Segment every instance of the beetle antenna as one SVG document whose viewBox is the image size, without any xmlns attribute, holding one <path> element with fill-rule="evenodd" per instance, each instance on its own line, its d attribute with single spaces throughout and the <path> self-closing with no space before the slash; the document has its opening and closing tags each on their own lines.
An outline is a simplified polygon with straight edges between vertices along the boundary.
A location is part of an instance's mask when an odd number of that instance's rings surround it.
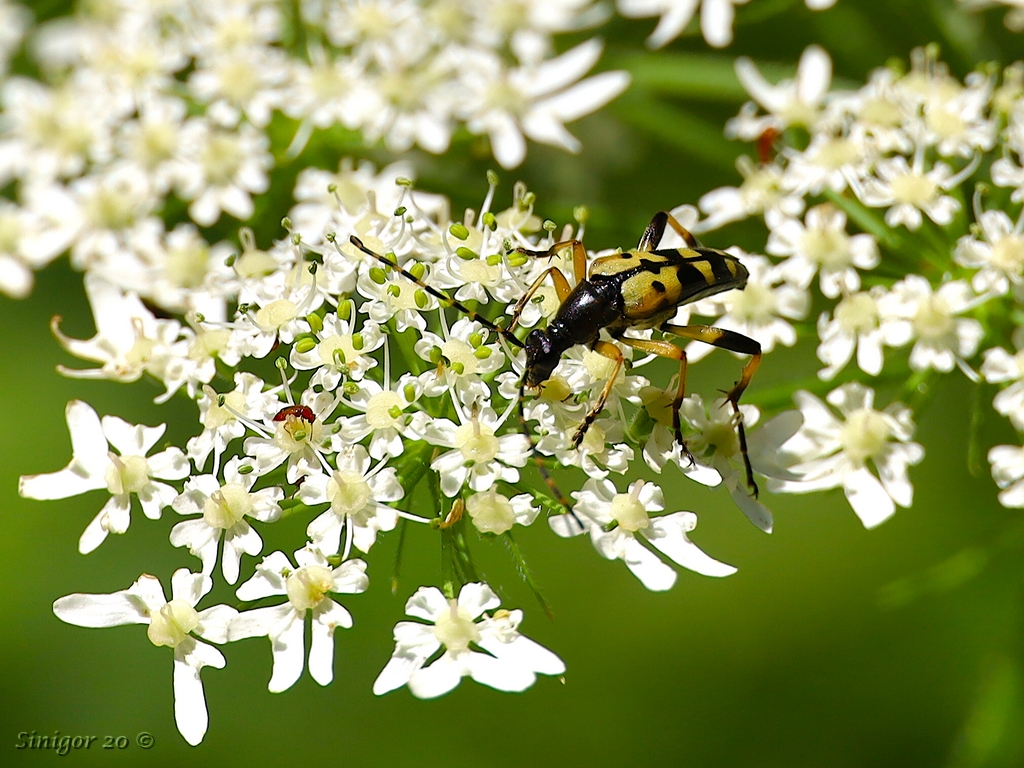
<svg viewBox="0 0 1024 768">
<path fill-rule="evenodd" d="M 503 338 L 517 348 L 524 348 L 524 343 L 508 330 L 500 326 L 471 309 L 461 302 L 448 294 L 429 285 L 388 257 L 374 252 L 365 246 L 361 240 L 353 235 L 350 239 L 350 243 L 364 253 L 374 258 L 398 272 L 438 300 L 443 307 L 453 307 L 467 316 Z"/>
</svg>

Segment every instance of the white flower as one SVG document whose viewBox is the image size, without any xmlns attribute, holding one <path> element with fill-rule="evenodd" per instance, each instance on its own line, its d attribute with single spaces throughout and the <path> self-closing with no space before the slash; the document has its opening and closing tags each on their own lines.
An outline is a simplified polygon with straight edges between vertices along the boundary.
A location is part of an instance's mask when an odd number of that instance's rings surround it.
<svg viewBox="0 0 1024 768">
<path fill-rule="evenodd" d="M 976 306 L 976 298 L 968 284 L 961 280 L 950 281 L 933 290 L 927 278 L 912 274 L 896 285 L 879 303 L 885 305 L 884 313 L 903 318 L 911 327 L 913 336 L 917 338 L 910 356 L 910 366 L 915 370 L 933 369 L 948 373 L 957 364 L 971 377 L 977 378 L 963 360 L 974 355 L 984 334 L 983 326 L 977 319 L 957 316 Z"/>
<path fill-rule="evenodd" d="M 900 318 L 898 304 L 891 301 L 882 301 L 887 291 L 881 286 L 873 286 L 870 291 L 845 296 L 837 303 L 832 319 L 826 311 L 818 318 L 817 329 L 821 342 L 817 349 L 817 356 L 827 366 L 817 374 L 823 380 L 832 380 L 846 365 L 856 352 L 858 368 L 875 377 L 883 370 L 883 346 L 898 347 L 909 342 L 913 334 L 912 326 Z"/>
<path fill-rule="evenodd" d="M 146 174 L 155 193 L 165 195 L 171 190 L 181 170 L 182 154 L 182 129 L 188 110 L 188 103 L 176 96 L 162 93 L 142 100 L 138 107 L 138 116 L 119 127 L 117 139 L 119 152 L 125 159 Z"/>
<path fill-rule="evenodd" d="M 802 53 L 795 78 L 772 85 L 762 76 L 754 62 L 745 56 L 735 61 L 736 74 L 740 82 L 754 100 L 770 114 L 758 117 L 742 115 L 729 121 L 726 126 L 726 135 L 750 141 L 756 140 L 769 129 L 780 133 L 790 126 L 799 126 L 812 130 L 820 119 L 820 111 L 831 82 L 832 68 L 830 57 L 826 51 L 817 45 L 810 45 Z"/>
<path fill-rule="evenodd" d="M 243 222 L 253 216 L 254 208 L 251 193 L 264 193 L 269 185 L 267 170 L 274 164 L 269 152 L 269 138 L 248 123 L 225 127 L 218 126 L 203 118 L 192 118 L 183 126 L 181 143 L 189 151 L 183 162 L 181 174 L 178 184 L 181 195 L 190 202 L 189 215 L 199 226 L 210 226 L 220 218 L 222 210 Z"/>
<path fill-rule="evenodd" d="M 622 71 L 604 72 L 584 80 L 579 80 L 599 59 L 603 45 L 598 39 L 592 39 L 560 55 L 536 65 L 527 65 L 506 71 L 498 57 L 489 53 L 473 57 L 472 65 L 465 67 L 464 82 L 470 93 L 465 107 L 467 128 L 473 133 L 485 133 L 489 136 L 495 158 L 504 168 L 518 167 L 525 158 L 526 148 L 524 136 L 577 153 L 582 145 L 565 129 L 564 124 L 597 110 L 623 92 L 629 83 L 629 75 Z"/>
<path fill-rule="evenodd" d="M 874 207 L 888 207 L 885 216 L 887 226 L 894 227 L 902 224 L 912 231 L 919 229 L 922 223 L 922 212 L 928 215 L 931 220 L 942 227 L 949 224 L 960 207 L 959 201 L 943 192 L 956 186 L 960 181 L 946 164 L 937 162 L 929 172 L 923 169 L 923 152 L 917 151 L 912 167 L 904 156 L 899 155 L 879 161 L 875 167 L 875 176 L 864 179 L 860 185 L 854 187 L 858 197 L 866 205 Z"/>
<path fill-rule="evenodd" d="M 649 515 L 664 509 L 663 491 L 656 485 L 639 480 L 631 484 L 628 493 L 618 493 L 610 480 L 591 478 L 580 491 L 572 494 L 577 500 L 572 513 L 548 518 L 552 529 L 558 536 L 569 537 L 583 533 L 580 523 L 586 528 L 598 553 L 610 560 L 621 559 L 646 588 L 653 591 L 669 590 L 674 584 L 678 574 L 641 543 L 641 539 L 679 565 L 706 576 L 723 577 L 736 572 L 735 568 L 710 557 L 688 539 L 687 533 L 696 528 L 697 518 L 692 512 L 681 512 L 655 517 Z"/>
<path fill-rule="evenodd" d="M 76 357 L 101 363 L 101 368 L 78 370 L 61 366 L 57 369 L 68 377 L 102 379 L 124 382 L 136 381 L 146 372 L 165 382 L 167 391 L 157 398 L 157 402 L 166 401 L 186 379 L 185 369 L 188 365 L 188 346 L 182 339 L 183 330 L 176 320 L 157 319 L 134 293 L 125 293 L 104 279 L 93 274 L 87 274 L 83 280 L 98 333 L 90 340 L 71 339 L 59 331 L 60 318 L 56 317 L 51 324 L 54 334 L 65 349 Z"/>
<path fill-rule="evenodd" d="M 189 463 L 180 449 L 171 447 L 151 456 L 146 456 L 164 433 L 166 426 L 150 427 L 132 425 L 114 416 L 106 416 L 101 420 L 89 405 L 80 401 L 70 401 L 66 409 L 66 418 L 73 446 L 73 458 L 67 467 L 55 473 L 21 476 L 18 493 L 23 497 L 44 500 L 68 498 L 92 490 L 106 488 L 111 497 L 83 533 L 79 542 L 79 551 L 85 554 L 97 548 L 110 533 L 124 533 L 130 525 L 131 496 L 136 494 L 146 517 L 158 520 L 163 508 L 169 506 L 177 495 L 175 488 L 152 479 L 179 480 L 189 475 Z M 117 452 L 108 450 L 108 442 Z"/>
<path fill-rule="evenodd" d="M 369 455 L 375 459 L 400 456 L 404 451 L 404 439 L 415 440 L 417 417 L 404 412 L 422 395 L 422 386 L 417 378 L 406 373 L 391 389 L 386 389 L 372 379 L 366 378 L 360 381 L 357 390 L 348 397 L 347 403 L 358 415 L 339 419 L 339 437 L 350 444 L 358 443 L 371 434 L 368 450 Z"/>
<path fill-rule="evenodd" d="M 280 105 L 281 95 L 279 91 L 289 72 L 287 55 L 282 50 L 268 47 L 256 46 L 236 47 L 229 51 L 219 52 L 200 61 L 188 79 L 188 90 L 201 102 L 221 102 L 241 111 L 253 125 L 262 128 L 269 123 L 274 108 Z"/>
<path fill-rule="evenodd" d="M 195 606 L 212 587 L 212 580 L 207 576 L 180 569 L 172 575 L 172 599 L 168 601 L 157 578 L 145 573 L 128 589 L 110 594 L 72 594 L 54 601 L 53 609 L 56 616 L 69 624 L 92 628 L 110 627 L 128 624 L 148 624 L 147 634 L 153 645 L 172 647 L 174 652 L 173 684 L 175 700 L 175 719 L 179 731 L 188 743 L 194 746 L 202 741 L 208 727 L 208 716 L 200 673 L 203 667 L 223 668 L 226 663 L 222 654 L 214 647 L 195 639 L 199 637 L 218 643 L 227 642 L 227 625 L 238 613 L 226 605 L 217 605 L 202 611 L 196 611 Z"/>
<path fill-rule="evenodd" d="M 449 692 L 466 676 L 498 690 L 517 692 L 529 687 L 536 681 L 536 674 L 559 675 L 565 671 L 565 664 L 554 654 L 518 632 L 523 616 L 522 610 L 496 610 L 491 616 L 483 612 L 498 608 L 500 600 L 485 583 L 469 583 L 462 587 L 458 600 L 445 598 L 441 591 L 433 587 L 420 587 L 405 606 L 407 615 L 432 623 L 399 622 L 394 629 L 395 652 L 374 683 L 373 692 L 380 695 L 405 685 L 419 698 L 433 698 Z M 442 654 L 427 666 L 427 661 L 443 648 Z"/>
<path fill-rule="evenodd" d="M 718 486 L 722 481 L 722 477 L 716 470 L 696 459 L 691 463 L 692 450 L 689 457 L 684 453 L 674 434 L 672 406 L 675 398 L 675 388 L 665 389 L 654 387 L 644 387 L 639 394 L 642 405 L 648 416 L 653 420 L 652 431 L 643 448 L 643 458 L 652 469 L 659 473 L 663 471 L 665 465 L 670 461 L 676 464 L 689 478 L 709 487 Z"/>
<path fill-rule="evenodd" d="M 695 436 L 687 439 L 687 445 L 692 454 L 709 465 L 720 475 L 722 483 L 738 507 L 755 526 L 766 533 L 771 533 L 774 520 L 769 509 L 753 495 L 753 490 L 747 486 L 746 468 L 740 446 L 737 420 L 741 418 L 747 434 L 748 451 L 758 446 L 761 456 L 771 455 L 770 449 L 753 438 L 760 433 L 750 431 L 760 418 L 760 412 L 755 406 L 744 404 L 740 406 L 740 417 L 737 417 L 728 401 L 718 398 L 707 410 L 700 395 L 691 395 L 681 403 L 680 414 L 697 432 Z M 776 473 L 769 469 L 770 463 L 760 464 L 749 458 L 754 471 L 771 476 L 786 477 L 787 473 Z"/>
<path fill-rule="evenodd" d="M 329 313 L 322 318 L 322 328 L 315 333 L 315 343 L 307 349 L 293 346 L 290 358 L 293 367 L 299 370 L 315 370 L 310 383 L 333 391 L 345 377 L 356 381 L 361 380 L 367 371 L 378 363 L 370 354 L 386 342 L 376 322 L 365 320 L 360 323 L 340 318 L 336 313 Z"/>
<path fill-rule="evenodd" d="M 784 183 L 787 189 L 794 193 L 809 195 L 818 195 L 827 190 L 837 194 L 843 193 L 849 184 L 848 178 L 860 178 L 866 176 L 879 148 L 874 144 L 866 141 L 866 133 L 861 123 L 855 123 L 851 128 L 849 135 L 835 135 L 827 131 L 814 133 L 807 148 L 802 151 L 787 147 L 780 152 L 787 160 Z"/>
<path fill-rule="evenodd" d="M 186 446 L 188 455 L 198 469 L 202 470 L 211 452 L 214 454 L 214 476 L 219 472 L 220 458 L 230 441 L 242 437 L 247 429 L 241 419 L 259 420 L 266 413 L 281 405 L 277 395 L 274 391 L 264 391 L 264 381 L 248 372 L 235 372 L 235 389 L 222 395 L 205 386 L 196 401 L 200 411 L 199 421 L 203 428 L 203 432 L 188 440 Z"/>
<path fill-rule="evenodd" d="M 969 268 L 979 268 L 970 282 L 975 291 L 980 294 L 990 292 L 1004 295 L 1012 284 L 1016 289 L 1024 284 L 1024 235 L 1022 231 L 1023 219 L 1019 217 L 1016 225 L 1003 210 L 990 210 L 976 213 L 977 224 L 980 228 L 981 238 L 966 234 L 958 240 L 953 256 L 956 263 Z"/>
<path fill-rule="evenodd" d="M 226 583 L 233 584 L 238 581 L 241 554 L 257 555 L 262 551 L 263 541 L 245 518 L 249 517 L 262 522 L 272 522 L 282 514 L 279 504 L 284 495 L 283 489 L 275 487 L 264 488 L 253 492 L 252 488 L 258 478 L 254 472 L 242 472 L 244 459 L 235 456 L 224 467 L 224 485 L 213 475 L 201 475 L 190 478 L 185 484 L 184 490 L 172 503 L 173 509 L 181 514 L 201 514 L 201 517 L 176 524 L 169 535 L 173 546 L 187 546 L 192 554 L 201 557 L 204 575 L 210 575 L 215 568 L 220 540 L 224 539 L 224 553 L 222 559 L 222 570 Z"/>
<path fill-rule="evenodd" d="M 496 435 L 505 417 L 500 420 L 488 406 L 477 412 L 457 406 L 463 424 L 457 425 L 446 419 L 433 419 L 425 428 L 423 437 L 430 443 L 455 449 L 439 455 L 431 464 L 431 469 L 440 474 L 441 491 L 448 497 L 455 497 L 465 484 L 475 491 L 485 491 L 499 481 L 514 483 L 519 479 L 518 467 L 524 466 L 530 457 L 529 441 L 524 435 L 516 433 Z"/>
<path fill-rule="evenodd" d="M 857 291 L 860 287 L 860 276 L 854 267 L 871 270 L 879 264 L 880 256 L 873 237 L 865 233 L 850 236 L 845 233 L 847 215 L 830 204 L 823 204 L 808 210 L 805 218 L 806 226 L 795 219 L 787 219 L 771 230 L 765 250 L 773 256 L 790 256 L 780 267 L 780 273 L 788 281 L 801 288 L 808 288 L 816 272 L 820 274 L 820 288 L 826 297 L 833 298 Z"/>
<path fill-rule="evenodd" d="M 1004 506 L 1010 508 L 1024 508 L 1024 448 L 1008 445 L 992 447 L 988 453 L 988 459 L 992 467 L 992 475 L 998 487 L 1002 489 L 998 496 L 999 502 Z"/>
<path fill-rule="evenodd" d="M 733 221 L 738 221 L 753 215 L 763 215 L 769 227 L 773 229 L 782 218 L 799 216 L 805 210 L 803 197 L 783 187 L 784 176 L 781 168 L 773 163 L 757 166 L 747 155 L 741 155 L 736 162 L 737 168 L 744 180 L 740 187 L 721 187 L 705 194 L 699 200 L 700 209 L 708 217 L 690 229 L 697 234 L 713 230 Z"/>
<path fill-rule="evenodd" d="M 74 79 L 68 79 L 63 86 L 52 88 L 24 77 L 12 77 L 4 80 L 0 93 L 6 129 L 0 139 L 0 178 L 6 184 L 14 175 L 29 183 L 47 183 L 57 178 L 78 176 L 84 171 L 90 156 L 107 156 L 114 119 L 124 110 L 113 105 L 109 94 L 96 87 L 84 87 Z"/>
<path fill-rule="evenodd" d="M 505 356 L 498 341 L 487 342 L 491 332 L 475 321 L 468 318 L 460 318 L 443 337 L 425 330 L 414 346 L 416 353 L 423 359 L 435 365 L 435 369 L 424 373 L 420 378 L 424 394 L 428 396 L 438 396 L 452 389 L 461 402 L 470 402 L 485 397 L 488 389 L 481 378 L 499 372 L 505 363 Z"/>
<path fill-rule="evenodd" d="M 909 409 L 897 403 L 890 404 L 883 412 L 873 408 L 874 391 L 852 381 L 832 391 L 826 398 L 843 416 L 842 422 L 815 396 L 802 390 L 795 393 L 794 399 L 803 415 L 803 427 L 779 449 L 796 459 L 791 468 L 800 480 L 769 480 L 768 489 L 779 492 L 804 493 L 842 487 L 849 503 L 866 528 L 874 528 L 892 516 L 896 506 L 910 507 L 913 497 L 913 487 L 907 475 L 908 466 L 919 463 L 924 458 L 924 449 L 918 444 L 910 441 L 914 428 Z M 869 461 L 875 466 L 877 477 L 868 468 Z"/>
<path fill-rule="evenodd" d="M 329 503 L 329 508 L 307 525 L 307 532 L 312 544 L 325 554 L 332 555 L 341 552 L 343 559 L 347 558 L 353 543 L 361 552 L 368 552 L 375 541 L 378 531 L 389 531 L 395 528 L 399 515 L 397 510 L 385 503 L 397 501 L 405 495 L 398 481 L 396 469 L 381 461 L 371 469 L 371 460 L 365 448 L 360 445 L 347 446 L 336 455 L 337 468 L 328 474 L 318 473 L 305 478 L 298 492 L 299 499 L 308 506 Z M 342 550 L 340 538 L 342 527 L 346 527 L 346 542 Z"/>
<path fill-rule="evenodd" d="M 1007 384 L 994 398 L 993 406 L 998 413 L 1008 417 L 1018 431 L 1024 431 L 1024 330 L 1018 328 L 1014 331 L 1013 339 L 1018 351 L 1012 355 L 1005 350 L 997 347 L 986 350 L 983 354 L 983 361 L 980 371 L 985 380 L 990 383 Z"/>
<path fill-rule="evenodd" d="M 539 507 L 535 506 L 531 494 L 520 494 L 510 499 L 498 493 L 493 485 L 489 490 L 470 495 L 466 501 L 466 511 L 477 530 L 483 533 L 501 534 L 512 529 L 514 524 L 531 525 L 540 511 Z"/>
<path fill-rule="evenodd" d="M 240 600 L 249 601 L 286 594 L 288 603 L 241 612 L 231 623 L 228 630 L 228 640 L 233 641 L 250 637 L 268 636 L 272 644 L 273 672 L 267 688 L 274 693 L 284 691 L 297 681 L 304 667 L 304 628 L 307 611 L 312 617 L 309 657 L 309 674 L 321 685 L 328 685 L 333 679 L 334 635 L 336 627 L 351 628 L 352 614 L 330 597 L 330 593 L 357 594 L 366 590 L 369 582 L 365 574 L 366 564 L 363 560 L 350 560 L 333 569 L 318 549 L 308 546 L 295 552 L 296 568 L 280 550 L 267 556 L 257 568 L 254 576 L 237 589 L 236 594 Z"/>
<path fill-rule="evenodd" d="M 313 409 L 305 405 L 288 405 L 272 414 L 264 413 L 265 426 L 273 430 L 268 433 L 261 429 L 256 437 L 250 437 L 245 440 L 244 451 L 255 459 L 255 472 L 259 475 L 266 474 L 287 461 L 287 479 L 294 484 L 301 476 L 319 473 L 324 465 L 323 452 L 334 450 L 332 435 L 325 427 L 321 419 Z M 249 424 L 249 428 L 255 428 L 255 424 Z"/>
<path fill-rule="evenodd" d="M 55 259 L 70 243 L 73 233 L 70 229 L 51 226 L 44 216 L 33 207 L 16 205 L 8 200 L 0 200 L 0 291 L 13 298 L 24 298 L 31 292 L 34 282 L 33 271 L 40 269 Z"/>
<path fill-rule="evenodd" d="M 102 171 L 75 179 L 69 183 L 67 190 L 68 199 L 66 217 L 76 228 L 71 246 L 71 261 L 75 267 L 83 270 L 103 268 L 115 275 L 126 265 L 134 265 L 138 257 L 131 243 L 134 233 L 140 228 L 162 228 L 162 224 L 151 214 L 158 202 L 148 176 L 137 167 L 127 164 L 119 164 Z"/>
</svg>

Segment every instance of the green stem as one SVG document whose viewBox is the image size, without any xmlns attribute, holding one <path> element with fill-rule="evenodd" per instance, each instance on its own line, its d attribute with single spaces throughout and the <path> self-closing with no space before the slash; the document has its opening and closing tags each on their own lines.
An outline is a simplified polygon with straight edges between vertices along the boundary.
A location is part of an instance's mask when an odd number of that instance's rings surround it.
<svg viewBox="0 0 1024 768">
<path fill-rule="evenodd" d="M 402 557 L 404 550 L 408 519 L 400 518 L 398 525 L 398 537 L 397 548 L 393 565 L 391 581 L 391 589 L 392 595 L 396 595 L 398 588 Z"/>
<path fill-rule="evenodd" d="M 524 557 L 513 536 L 511 531 L 507 531 L 502 534 L 502 538 L 507 550 L 511 556 L 522 579 L 529 587 L 550 620 L 554 620 L 554 615 L 549 604 L 544 597 Z"/>
<path fill-rule="evenodd" d="M 969 432 L 967 458 L 968 470 L 973 477 L 980 478 L 989 475 L 982 446 L 981 433 L 988 410 L 988 405 L 991 401 L 991 393 L 985 384 L 978 382 L 974 387 L 972 402 L 971 418 L 969 426 Z"/>
<path fill-rule="evenodd" d="M 906 252 L 906 246 L 903 238 L 885 223 L 883 218 L 854 198 L 826 189 L 823 194 L 825 198 L 845 212 L 849 219 L 864 231 L 874 236 L 876 240 L 889 250 L 899 253 Z"/>
</svg>

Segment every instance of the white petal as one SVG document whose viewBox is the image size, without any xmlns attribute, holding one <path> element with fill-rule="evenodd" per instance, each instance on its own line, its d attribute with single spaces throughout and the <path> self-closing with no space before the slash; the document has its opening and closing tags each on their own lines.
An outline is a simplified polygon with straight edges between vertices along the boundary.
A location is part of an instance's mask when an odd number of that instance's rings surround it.
<svg viewBox="0 0 1024 768">
<path fill-rule="evenodd" d="M 106 483 L 102 473 L 91 475 L 73 460 L 71 465 L 62 470 L 46 474 L 22 476 L 19 481 L 19 495 L 24 498 L 39 500 L 51 500 L 67 498 L 105 487 Z"/>
<path fill-rule="evenodd" d="M 585 531 L 584 527 L 574 519 L 572 515 L 566 514 L 553 516 L 548 518 L 549 526 L 554 533 L 559 536 L 565 538 L 577 536 Z"/>
<path fill-rule="evenodd" d="M 83 594 L 79 593 L 61 597 L 54 602 L 53 609 L 56 616 L 67 623 L 82 627 L 99 628 L 117 626 L 127 624 L 148 624 L 150 620 L 146 605 L 140 600 L 123 591 L 110 594 Z"/>
<path fill-rule="evenodd" d="M 692 529 L 692 519 L 696 516 L 687 512 L 678 512 L 673 514 L 652 519 L 649 529 L 644 532 L 649 542 L 658 550 L 680 565 L 703 575 L 719 577 L 727 576 L 736 572 L 736 568 L 720 562 L 710 557 L 688 539 L 685 532 Z"/>
<path fill-rule="evenodd" d="M 19 483 L 19 494 L 24 497 L 41 500 L 66 498 L 106 486 L 104 473 L 109 461 L 107 457 L 107 441 L 103 434 L 99 418 L 91 406 L 81 401 L 70 401 L 66 407 L 66 419 L 72 443 L 73 459 L 66 468 L 58 472 L 38 475 L 23 476 Z"/>
<path fill-rule="evenodd" d="M 308 661 L 310 673 L 314 680 L 322 686 L 328 685 L 333 679 L 334 644 L 333 639 L 333 629 L 331 625 L 323 621 L 322 617 L 313 621 L 311 625 L 311 642 Z M 341 626 L 351 626 L 351 620 L 349 616 L 347 625 L 343 624 Z M 347 616 L 347 611 L 336 604 Z"/>
<path fill-rule="evenodd" d="M 360 559 L 353 559 L 345 562 L 334 571 L 331 591 L 338 593 L 362 593 L 368 588 L 369 580 L 365 573 L 367 563 Z"/>
<path fill-rule="evenodd" d="M 548 98 L 536 105 L 538 110 L 551 112 L 563 122 L 570 122 L 596 111 L 621 94 L 630 85 L 630 75 L 622 71 L 610 71 L 601 73 L 580 82 L 563 92 Z"/>
<path fill-rule="evenodd" d="M 826 51 L 817 45 L 810 45 L 803 52 L 798 65 L 797 78 L 797 92 L 799 100 L 805 104 L 817 104 L 828 90 L 831 82 L 832 66 L 830 58 Z"/>
<path fill-rule="evenodd" d="M 434 698 L 442 695 L 457 687 L 463 675 L 467 670 L 463 664 L 453 658 L 451 654 L 447 652 L 428 667 L 416 670 L 410 677 L 408 684 L 410 691 L 419 698 Z"/>
<path fill-rule="evenodd" d="M 598 38 L 592 38 L 550 60 L 544 62 L 537 67 L 533 81 L 538 86 L 527 90 L 526 95 L 532 97 L 562 89 L 577 81 L 597 63 L 603 50 L 603 42 Z"/>
<path fill-rule="evenodd" d="M 536 680 L 536 675 L 529 668 L 514 664 L 509 664 L 500 659 L 483 654 L 470 652 L 466 664 L 470 675 L 475 681 L 501 691 L 514 692 L 522 691 L 531 686 Z"/>
<path fill-rule="evenodd" d="M 655 555 L 634 539 L 627 544 L 624 560 L 628 568 L 643 584 L 646 588 L 652 591 L 666 591 L 674 585 L 677 575 L 675 571 L 664 563 Z"/>
<path fill-rule="evenodd" d="M 433 633 L 432 628 L 410 622 L 400 622 L 395 629 L 397 645 L 393 655 L 375 681 L 373 691 L 375 695 L 381 695 L 407 684 L 412 674 L 421 668 L 426 661 L 440 646 Z"/>
<path fill-rule="evenodd" d="M 533 640 L 522 635 L 519 635 L 509 642 L 503 642 L 489 638 L 481 638 L 479 645 L 505 663 L 512 663 L 543 674 L 552 675 L 558 675 L 564 673 L 566 668 L 564 663 L 556 654 Z"/>
<path fill-rule="evenodd" d="M 167 480 L 179 480 L 189 476 L 191 467 L 188 460 L 180 449 L 173 447 L 147 458 L 151 477 Z"/>
<path fill-rule="evenodd" d="M 460 608 L 465 608 L 473 619 L 477 618 L 486 610 L 497 608 L 500 604 L 500 600 L 490 587 L 483 583 L 467 583 L 462 588 L 459 595 L 458 602 Z"/>
<path fill-rule="evenodd" d="M 894 514 L 895 510 L 894 502 L 885 491 L 880 481 L 864 467 L 844 477 L 844 489 L 847 499 L 865 527 L 869 529 L 878 526 Z"/>
<path fill-rule="evenodd" d="M 294 611 L 288 602 L 282 605 L 259 608 L 239 613 L 231 622 L 228 628 L 228 641 L 232 642 L 246 638 L 268 636 L 273 628 L 280 624 L 292 615 Z"/>
<path fill-rule="evenodd" d="M 192 573 L 188 568 L 182 568 L 175 571 L 171 578 L 172 598 L 184 600 L 191 606 L 195 606 L 203 596 L 212 589 L 212 579 L 202 574 Z"/>
<path fill-rule="evenodd" d="M 101 419 L 103 432 L 110 444 L 115 447 L 122 456 L 145 456 L 162 436 L 167 426 L 162 424 L 155 427 L 130 424 L 119 417 L 107 415 Z"/>
<path fill-rule="evenodd" d="M 422 586 L 408 600 L 405 607 L 405 611 L 407 615 L 433 622 L 444 611 L 448 609 L 447 600 L 438 588 Z"/>
<path fill-rule="evenodd" d="M 526 143 L 518 125 L 510 116 L 504 116 L 504 119 L 499 120 L 491 129 L 489 133 L 492 149 L 495 158 L 503 168 L 510 169 L 519 166 L 526 157 Z"/>
<path fill-rule="evenodd" d="M 229 632 L 230 627 L 240 614 L 236 609 L 226 605 L 215 605 L 198 613 L 200 624 L 195 630 L 198 635 L 211 642 L 222 643 L 228 642 Z"/>
<path fill-rule="evenodd" d="M 123 533 L 127 528 L 130 521 L 130 497 L 126 495 L 112 496 L 101 510 L 85 529 L 79 540 L 79 553 L 87 554 L 95 550 L 105 539 L 110 532 Z"/>
<path fill-rule="evenodd" d="M 773 529 L 773 517 L 771 511 L 762 503 L 751 495 L 746 487 L 734 482 L 729 487 L 729 492 L 732 499 L 752 524 L 760 530 L 766 533 L 771 533 Z"/>
<path fill-rule="evenodd" d="M 304 666 L 304 619 L 293 611 L 293 620 L 283 627 L 276 637 L 272 637 L 273 671 L 268 687 L 269 691 L 275 693 L 287 690 L 297 681 L 301 674 Z"/>
<path fill-rule="evenodd" d="M 195 746 L 203 740 L 208 726 L 208 717 L 203 688 L 198 669 L 176 657 L 174 662 L 173 683 L 175 700 L 174 705 L 175 719 L 178 730 L 190 745 Z"/>
</svg>

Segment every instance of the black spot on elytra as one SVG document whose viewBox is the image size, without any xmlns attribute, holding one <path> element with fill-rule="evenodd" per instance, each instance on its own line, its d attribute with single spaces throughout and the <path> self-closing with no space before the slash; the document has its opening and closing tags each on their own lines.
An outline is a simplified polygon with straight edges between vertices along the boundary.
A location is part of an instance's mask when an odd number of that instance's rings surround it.
<svg viewBox="0 0 1024 768">
<path fill-rule="evenodd" d="M 659 293 L 666 293 L 666 286 L 660 281 L 656 280 L 651 283 L 652 288 Z"/>
</svg>

